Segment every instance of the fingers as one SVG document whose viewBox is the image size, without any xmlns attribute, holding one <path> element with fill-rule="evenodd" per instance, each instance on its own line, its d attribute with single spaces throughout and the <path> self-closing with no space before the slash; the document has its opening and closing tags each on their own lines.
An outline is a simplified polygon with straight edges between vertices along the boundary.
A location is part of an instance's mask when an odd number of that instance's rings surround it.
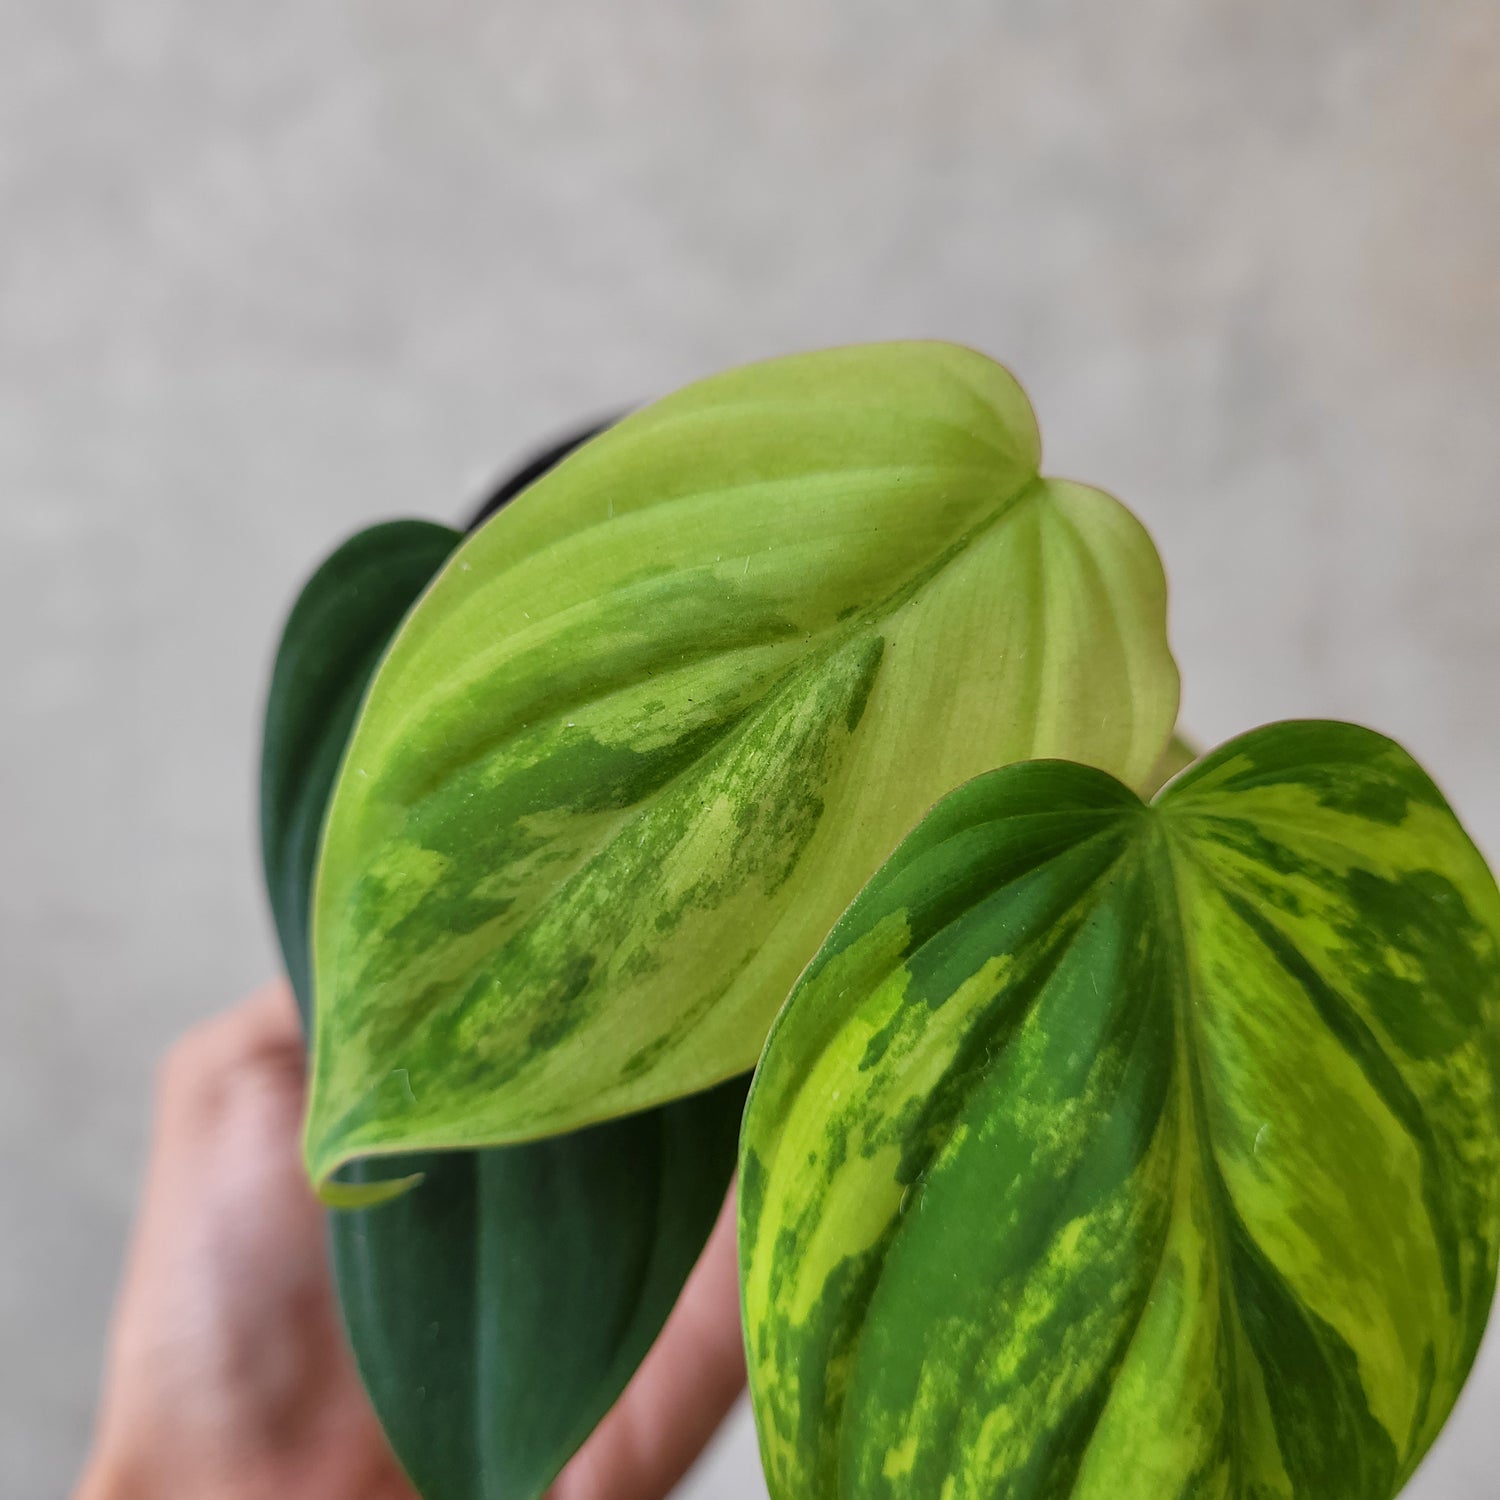
<svg viewBox="0 0 1500 1500">
<path fill-rule="evenodd" d="M 261 1235 L 282 1234 L 319 1252 L 317 1208 L 302 1174 L 297 1143 L 305 1093 L 305 1060 L 295 1009 L 285 985 L 267 985 L 230 1010 L 195 1026 L 168 1050 L 158 1073 L 151 1148 L 122 1290 L 121 1306 L 134 1306 L 136 1289 L 164 1277 L 164 1266 L 177 1265 L 189 1254 L 209 1254 L 204 1245 L 220 1236 L 230 1243 L 225 1255 L 251 1249 Z"/>
<path fill-rule="evenodd" d="M 127 1293 L 137 1267 L 179 1260 L 192 1235 L 208 1237 L 226 1232 L 257 1204 L 257 1218 L 271 1228 L 316 1226 L 317 1210 L 302 1178 L 297 1142 L 304 1100 L 305 1061 L 295 1008 L 285 984 L 264 986 L 230 1010 L 196 1025 L 167 1051 L 158 1073 L 151 1150 L 127 1268 Z"/>
<path fill-rule="evenodd" d="M 160 1069 L 151 1153 L 111 1329 L 91 1474 L 127 1475 L 133 1487 L 116 1492 L 163 1497 L 249 1494 L 324 1500 L 415 1500 L 391 1458 L 342 1339 L 323 1239 L 323 1215 L 302 1171 L 298 1141 L 304 1094 L 304 1048 L 294 1004 L 285 985 L 273 983 L 222 1015 L 196 1026 L 171 1048 Z"/>
<path fill-rule="evenodd" d="M 302 1043 L 302 1030 L 295 1000 L 290 986 L 285 979 L 276 979 L 261 986 L 217 1019 L 229 1031 L 238 1033 L 245 1045 Z"/>
<path fill-rule="evenodd" d="M 236 1066 L 268 1054 L 278 1054 L 286 1050 L 303 1051 L 303 1041 L 295 1003 L 289 986 L 282 980 L 266 984 L 229 1009 L 195 1025 L 170 1049 L 165 1062 L 166 1072 Z"/>
<path fill-rule="evenodd" d="M 179 1132 L 184 1117 L 206 1119 L 229 1099 L 246 1090 L 267 1090 L 299 1100 L 305 1073 L 305 1050 L 294 1001 L 285 982 L 276 982 L 263 986 L 231 1009 L 194 1026 L 168 1050 L 159 1069 L 156 1092 L 157 1134 Z"/>
<path fill-rule="evenodd" d="M 619 1401 L 558 1479 L 547 1500 L 662 1500 L 688 1470 L 723 1421 L 745 1383 L 745 1367 L 739 1308 L 735 1195 L 731 1189 L 708 1242 L 662 1332 Z"/>
</svg>

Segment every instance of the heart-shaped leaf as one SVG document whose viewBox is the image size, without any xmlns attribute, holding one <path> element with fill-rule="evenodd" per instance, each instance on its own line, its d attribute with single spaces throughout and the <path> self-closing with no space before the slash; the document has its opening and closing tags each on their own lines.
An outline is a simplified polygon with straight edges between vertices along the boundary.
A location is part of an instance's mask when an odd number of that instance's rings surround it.
<svg viewBox="0 0 1500 1500">
<path fill-rule="evenodd" d="M 840 910 L 936 797 L 991 766 L 1038 754 L 1063 754 L 1142 783 L 1164 750 L 1175 716 L 1178 678 L 1166 644 L 1161 566 L 1144 532 L 1113 499 L 1082 486 L 1038 479 L 1035 422 L 1019 386 L 997 364 L 951 345 L 903 344 L 834 351 L 764 364 L 705 381 L 624 420 L 565 461 L 465 542 L 399 633 L 372 686 L 331 806 L 314 922 L 319 1009 L 307 1154 L 315 1181 L 362 1155 L 523 1139 L 624 1113 L 708 1086 L 753 1064 L 776 1009 Z"/>
<path fill-rule="evenodd" d="M 1389 740 L 1343 724 L 1274 725 L 1228 744 L 1171 784 L 1150 806 L 1100 771 L 1054 762 L 1014 766 L 976 780 L 938 805 L 847 911 L 794 993 L 771 1037 L 748 1104 L 741 1163 L 741 1258 L 751 1378 L 765 1467 L 776 1500 L 817 1497 L 1081 1500 L 1390 1500 L 1447 1416 L 1479 1344 L 1495 1283 L 1500 1151 L 1496 1073 L 1500 983 L 1500 898 L 1487 868 L 1428 778 Z"/>
<path fill-rule="evenodd" d="M 344 1317 L 361 1373 L 396 1454 L 426 1500 L 536 1500 L 622 1390 L 665 1320 L 709 1233 L 732 1176 L 745 1085 L 739 1081 L 647 1113 L 532 1146 L 409 1156 L 397 1165 L 421 1183 L 397 1203 L 329 1216 L 330 1245 Z M 392 632 L 461 536 L 426 522 L 394 522 L 362 532 L 335 552 L 310 580 L 288 619 L 268 699 L 262 766 L 263 845 L 267 882 L 282 948 L 305 1017 L 312 1003 L 306 962 L 309 901 L 319 828 L 361 697 Z M 353 1190 L 369 1175 L 357 1164 L 348 1175 Z"/>
</svg>

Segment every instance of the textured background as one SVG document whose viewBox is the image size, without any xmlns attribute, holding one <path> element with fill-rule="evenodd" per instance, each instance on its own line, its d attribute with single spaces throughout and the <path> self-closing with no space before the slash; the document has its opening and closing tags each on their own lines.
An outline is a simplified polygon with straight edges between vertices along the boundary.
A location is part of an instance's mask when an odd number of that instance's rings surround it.
<svg viewBox="0 0 1500 1500">
<path fill-rule="evenodd" d="M 1351 716 L 1399 736 L 1426 762 L 1491 854 L 1500 854 L 1500 693 L 1500 11 L 1488 0 L 999 0 L 916 8 L 883 0 L 567 4 L 370 0 L 7 0 L 0 11 L 0 980 L 0 1492 L 24 1500 L 65 1491 L 85 1443 L 105 1317 L 141 1161 L 152 1063 L 171 1036 L 259 980 L 273 965 L 253 846 L 252 764 L 266 661 L 280 617 L 304 571 L 341 536 L 380 515 L 458 515 L 498 468 L 573 421 L 754 355 L 895 335 L 951 336 L 1003 357 L 1032 389 L 1049 442 L 1049 469 L 1110 485 L 1142 514 L 1167 559 L 1190 725 L 1209 741 L 1279 715 Z M 1493 1340 L 1463 1407 L 1410 1493 L 1428 1500 L 1474 1500 L 1494 1493 L 1500 1340 Z M 753 1440 L 742 1417 L 684 1493 L 754 1497 Z"/>
</svg>

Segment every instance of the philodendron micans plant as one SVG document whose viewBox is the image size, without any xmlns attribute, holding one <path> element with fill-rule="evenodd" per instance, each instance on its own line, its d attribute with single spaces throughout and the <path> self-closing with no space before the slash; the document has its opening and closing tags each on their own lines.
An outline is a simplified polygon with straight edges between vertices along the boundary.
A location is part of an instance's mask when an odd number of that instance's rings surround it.
<svg viewBox="0 0 1500 1500">
<path fill-rule="evenodd" d="M 773 1500 L 1390 1500 L 1436 1437 L 1473 1362 L 1493 1295 L 1500 1228 L 1500 895 L 1486 866 L 1430 779 L 1390 740 L 1348 724 L 1296 721 L 1256 729 L 1196 761 L 1173 736 L 1178 700 L 1161 567 L 1145 531 L 1106 493 L 1042 476 L 1033 413 L 1011 375 L 976 352 L 907 342 L 774 360 L 697 383 L 593 436 L 468 535 L 424 521 L 387 522 L 348 541 L 312 576 L 288 621 L 271 687 L 263 766 L 263 833 L 273 912 L 312 1042 L 306 1166 L 325 1202 L 342 1309 L 362 1374 L 397 1455 L 427 1500 L 537 1500 L 623 1388 L 671 1309 L 738 1167 L 744 1333 L 762 1455 Z"/>
</svg>

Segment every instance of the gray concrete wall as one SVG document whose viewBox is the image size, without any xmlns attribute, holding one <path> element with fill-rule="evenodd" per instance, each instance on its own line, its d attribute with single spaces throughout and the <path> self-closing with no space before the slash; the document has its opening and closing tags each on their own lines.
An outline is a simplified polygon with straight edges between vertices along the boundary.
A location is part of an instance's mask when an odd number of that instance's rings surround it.
<svg viewBox="0 0 1500 1500">
<path fill-rule="evenodd" d="M 295 583 L 328 546 L 375 516 L 458 513 L 502 464 L 574 420 L 756 355 L 896 335 L 950 336 L 1003 357 L 1034 393 L 1052 469 L 1115 488 L 1154 529 L 1170 572 L 1189 723 L 1208 741 L 1280 715 L 1345 715 L 1398 735 L 1424 759 L 1491 853 L 1500 854 L 1500 588 L 1500 12 L 1486 0 L 997 0 L 990 3 L 482 4 L 475 0 L 12 1 L 0 7 L 0 1033 L 0 1490 L 23 1500 L 64 1491 L 86 1438 L 104 1320 L 141 1160 L 152 1061 L 171 1037 L 272 969 L 253 846 L 252 760 L 267 653 Z M 1431 1500 L 1493 1495 L 1500 1360 L 1493 1340 L 1463 1407 L 1411 1493 Z M 685 1494 L 758 1495 L 749 1427 L 741 1420 Z"/>
</svg>

